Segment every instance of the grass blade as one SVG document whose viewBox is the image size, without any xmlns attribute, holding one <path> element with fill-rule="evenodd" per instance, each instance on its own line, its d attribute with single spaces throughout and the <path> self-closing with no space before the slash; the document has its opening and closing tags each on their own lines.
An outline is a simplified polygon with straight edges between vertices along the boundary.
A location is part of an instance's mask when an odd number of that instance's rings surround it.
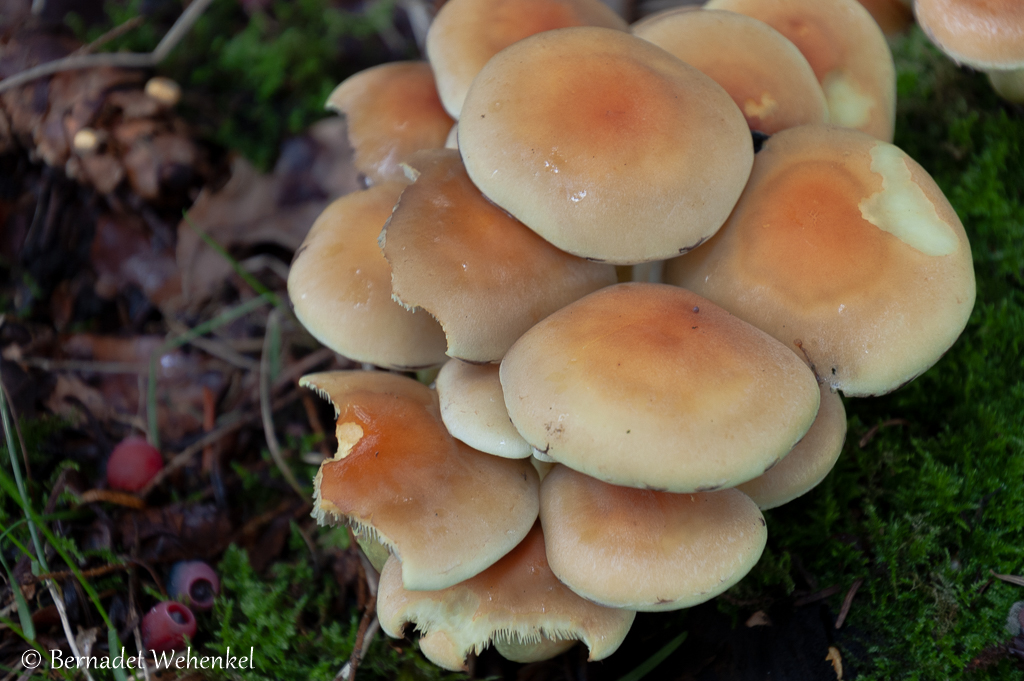
<svg viewBox="0 0 1024 681">
<path fill-rule="evenodd" d="M 652 671 L 679 647 L 685 639 L 688 633 L 684 631 L 641 664 L 632 671 L 619 679 L 619 681 L 638 681 L 643 678 Z"/>
</svg>

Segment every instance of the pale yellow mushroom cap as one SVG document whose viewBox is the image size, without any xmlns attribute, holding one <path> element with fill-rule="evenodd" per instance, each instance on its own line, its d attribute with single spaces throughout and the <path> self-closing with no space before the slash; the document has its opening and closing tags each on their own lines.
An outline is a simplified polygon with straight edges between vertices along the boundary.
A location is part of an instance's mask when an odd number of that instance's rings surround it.
<svg viewBox="0 0 1024 681">
<path fill-rule="evenodd" d="M 392 291 L 396 299 L 407 306 L 422 308 L 439 321 L 445 332 L 450 356 L 474 362 L 498 361 L 525 331 L 549 314 L 591 292 L 615 282 L 613 266 L 590 262 L 559 250 L 485 198 L 470 180 L 456 150 L 432 150 L 418 153 L 407 161 L 418 179 L 406 189 L 379 240 L 392 270 Z"/>
<path fill-rule="evenodd" d="M 538 523 L 519 545 L 489 569 L 462 583 L 441 591 L 415 592 L 403 589 L 398 567 L 393 558 L 387 562 L 381 576 L 378 594 L 378 616 L 382 629 L 390 636 L 401 637 L 406 623 L 413 623 L 422 634 L 419 647 L 431 661 L 449 670 L 464 670 L 467 654 L 480 651 L 493 642 L 503 654 L 511 652 L 518 661 L 532 661 L 557 655 L 573 642 L 582 641 L 589 647 L 591 660 L 600 660 L 612 654 L 623 641 L 635 617 L 635 612 L 601 606 L 579 597 L 557 579 L 548 566 L 543 533 Z"/>
<path fill-rule="evenodd" d="M 444 110 L 438 97 L 431 68 L 426 62 L 392 62 L 372 67 L 355 74 L 338 85 L 328 98 L 326 107 L 346 115 L 349 140 L 355 152 L 353 164 L 373 183 L 405 180 L 400 164 L 410 154 L 420 149 L 443 148 L 454 121 Z"/>
<path fill-rule="evenodd" d="M 619 264 L 635 264 L 679 255 L 713 234 L 726 219 L 749 174 L 753 151 L 746 120 L 727 93 L 704 74 L 650 43 L 620 31 L 583 27 L 561 29 L 531 36 L 500 52 L 483 68 L 469 91 L 459 125 L 459 147 L 471 180 L 489 198 L 560 249 L 585 258 Z"/>
<path fill-rule="evenodd" d="M 970 245 L 959 218 L 930 175 L 900 149 L 853 130 L 824 126 L 801 126 L 773 135 L 757 156 L 750 182 L 727 225 L 707 245 L 666 265 L 665 281 L 693 290 L 782 341 L 810 362 L 821 380 L 849 395 L 864 396 L 888 393 L 926 370 L 952 345 L 967 323 L 976 294 Z"/>
<path fill-rule="evenodd" d="M 299 382 L 332 402 L 338 414 L 336 432 L 340 448 L 334 458 L 323 463 L 315 479 L 314 515 L 321 524 L 342 522 L 375 539 L 401 560 L 402 579 L 407 589 L 442 589 L 474 576 L 508 553 L 528 532 L 538 515 L 538 477 L 529 461 L 504 459 L 478 452 L 452 438 L 441 423 L 436 393 L 412 379 L 388 373 L 348 371 L 312 374 Z"/>
<path fill-rule="evenodd" d="M 453 436 L 480 451 L 507 458 L 527 458 L 531 456 L 531 448 L 514 427 L 508 415 L 499 378 L 499 366 L 495 364 L 474 365 L 453 358 L 443 366 L 437 377 L 436 387 L 440 402 L 441 417 L 449 431 Z"/>
<path fill-rule="evenodd" d="M 821 84 L 828 102 L 830 123 L 860 130 L 884 141 L 891 142 L 894 134 L 896 95 L 896 73 L 891 51 L 879 26 L 864 7 L 855 0 L 710 0 L 704 8 L 724 10 L 751 16 L 771 26 L 795 44 L 807 59 Z"/>
<path fill-rule="evenodd" d="M 795 125 L 828 122 L 828 111 L 825 96 L 811 67 L 795 45 L 774 29 L 759 20 L 740 14 L 716 10 L 686 11 L 674 9 L 652 15 L 634 25 L 632 34 L 651 42 L 695 67 L 723 87 L 743 113 L 751 129 L 771 134 Z"/>
<path fill-rule="evenodd" d="M 421 368 L 441 364 L 445 359 L 446 343 L 443 330 L 429 314 L 421 310 L 413 313 L 392 300 L 390 268 L 379 248 L 377 239 L 404 187 L 404 183 L 386 183 L 347 195 L 331 203 L 318 218 L 295 255 L 288 277 L 288 292 L 296 315 L 305 328 L 324 345 L 353 360 L 401 370 Z"/>
<path fill-rule="evenodd" d="M 522 337 L 501 363 L 500 377 L 510 418 L 526 440 L 549 458 L 612 484 L 679 492 L 688 492 L 730 487 L 760 475 L 786 454 L 810 427 L 818 407 L 819 391 L 813 374 L 799 358 L 779 342 L 697 295 L 668 285 L 632 283 L 605 288 L 553 314 Z"/>
<path fill-rule="evenodd" d="M 449 0 L 439 10 L 427 34 L 426 51 L 437 81 L 440 98 L 449 114 L 458 120 L 470 84 L 483 67 L 493 56 L 513 43 L 540 32 L 574 26 L 597 26 L 624 31 L 628 28 L 624 20 L 599 0 Z"/>
<path fill-rule="evenodd" d="M 676 494 L 613 486 L 559 465 L 548 474 L 541 486 L 541 522 L 544 529 L 548 560 L 555 575 L 575 592 L 588 599 L 608 606 L 647 611 L 675 610 L 699 604 L 725 591 L 745 576 L 759 559 L 768 538 L 765 521 L 753 500 L 735 489 L 689 494 Z"/>
<path fill-rule="evenodd" d="M 847 429 L 846 413 L 840 396 L 822 382 L 820 407 L 816 419 L 806 434 L 780 462 L 759 477 L 737 486 L 739 490 L 748 495 L 762 510 L 774 508 L 790 502 L 808 492 L 820 483 L 833 468 L 842 451 Z"/>
</svg>

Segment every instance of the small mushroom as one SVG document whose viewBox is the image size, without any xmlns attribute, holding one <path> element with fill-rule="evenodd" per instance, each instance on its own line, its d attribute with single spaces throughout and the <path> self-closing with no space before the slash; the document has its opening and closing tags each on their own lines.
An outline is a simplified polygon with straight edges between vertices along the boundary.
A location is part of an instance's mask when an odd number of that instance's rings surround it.
<svg viewBox="0 0 1024 681">
<path fill-rule="evenodd" d="M 379 248 L 377 239 L 405 185 L 401 183 L 384 183 L 359 192 L 351 193 L 331 203 L 317 219 L 296 254 L 288 276 L 288 292 L 296 315 L 305 328 L 324 345 L 351 359 L 393 369 L 407 370 L 439 365 L 444 361 L 446 344 L 443 330 L 427 312 L 407 310 L 391 299 L 391 269 Z"/>
<path fill-rule="evenodd" d="M 405 190 L 379 240 L 392 271 L 392 292 L 395 299 L 406 306 L 422 308 L 439 321 L 446 335 L 449 356 L 476 362 L 498 361 L 526 330 L 555 310 L 615 281 L 613 266 L 590 262 L 559 250 L 486 199 L 471 182 L 456 150 L 421 151 L 407 161 L 416 181 Z"/>
<path fill-rule="evenodd" d="M 830 123 L 860 130 L 886 142 L 891 142 L 894 134 L 896 97 L 896 73 L 891 51 L 879 26 L 864 7 L 855 0 L 709 0 L 704 8 L 730 11 L 753 17 L 769 25 L 794 43 L 807 59 L 820 82 L 828 102 Z"/>
<path fill-rule="evenodd" d="M 828 107 L 824 93 L 810 65 L 793 43 L 767 24 L 748 16 L 719 10 L 685 11 L 674 9 L 653 14 L 633 26 L 633 34 L 657 45 L 703 72 L 726 90 L 743 113 L 750 128 L 770 135 L 783 129 L 806 123 L 824 123 L 828 121 Z"/>
<path fill-rule="evenodd" d="M 720 594 L 744 577 L 759 559 L 768 539 L 765 521 L 755 503 L 736 488 L 688 495 L 613 486 L 559 465 L 548 474 L 541 487 L 541 515 L 548 560 L 555 575 L 578 595 L 604 605 L 641 611 L 667 611 L 693 606 Z"/>
<path fill-rule="evenodd" d="M 547 457 L 611 484 L 684 493 L 730 487 L 758 476 L 791 450 L 812 424 L 818 407 L 819 390 L 811 370 L 785 346 L 705 299 L 684 290 L 661 284 L 625 283 L 602 289 L 551 315 L 524 335 L 501 361 L 500 378 L 509 415 L 523 438 Z"/>
<path fill-rule="evenodd" d="M 914 9 L 919 24 L 934 44 L 955 61 L 986 72 L 994 88 L 1003 98 L 1016 103 L 1024 103 L 1024 4 L 1017 0 L 988 0 L 981 2 L 974 0 L 917 0 Z"/>
<path fill-rule="evenodd" d="M 353 163 L 373 184 L 388 181 L 404 181 L 404 174 L 400 164 L 406 157 L 417 150 L 443 147 L 454 121 L 445 112 L 438 97 L 431 68 L 426 62 L 392 62 L 370 68 L 355 74 L 338 85 L 328 98 L 326 108 L 345 114 L 349 139 L 355 153 Z"/>
<path fill-rule="evenodd" d="M 453 358 L 441 368 L 436 383 L 442 419 L 452 435 L 480 451 L 507 458 L 527 458 L 531 456 L 531 448 L 514 427 L 510 419 L 505 404 L 499 377 L 499 366 L 495 364 L 474 365 Z"/>
<path fill-rule="evenodd" d="M 753 480 L 741 484 L 736 487 L 751 498 L 761 510 L 771 509 L 785 504 L 805 494 L 818 485 L 831 471 L 842 452 L 847 430 L 846 414 L 841 397 L 830 389 L 826 382 L 819 385 L 821 395 L 820 407 L 814 422 L 806 434 L 780 462 Z"/>
<path fill-rule="evenodd" d="M 958 216 L 928 173 L 898 148 L 857 131 L 829 126 L 801 126 L 773 135 L 758 154 L 749 184 L 725 227 L 703 247 L 666 264 L 665 281 L 697 292 L 786 344 L 811 364 L 822 381 L 852 397 L 884 394 L 913 379 L 937 361 L 963 331 L 975 302 L 975 281 L 970 245 Z"/>
<path fill-rule="evenodd" d="M 616 30 L 580 26 L 537 34 L 506 48 L 487 63 L 469 89 L 459 126 L 459 148 L 471 181 L 490 199 L 558 248 L 583 258 L 624 265 L 663 259 L 684 252 L 714 234 L 728 216 L 747 179 L 754 154 L 746 121 L 728 94 L 710 78 L 649 42 Z"/>
<path fill-rule="evenodd" d="M 314 515 L 322 524 L 346 523 L 359 535 L 372 537 L 400 559 L 404 587 L 411 590 L 442 589 L 478 574 L 511 550 L 527 533 L 538 515 L 538 477 L 528 461 L 504 459 L 478 452 L 451 437 L 441 421 L 436 393 L 411 378 L 381 372 L 340 371 L 304 376 L 299 385 L 311 388 L 332 402 L 338 414 L 336 432 L 340 450 L 333 459 L 323 462 L 314 482 Z"/>
<path fill-rule="evenodd" d="M 414 623 L 421 632 L 420 649 L 434 663 L 449 670 L 464 670 L 466 656 L 493 643 L 500 653 L 520 662 L 536 661 L 557 655 L 577 641 L 583 641 L 589 647 L 591 660 L 600 660 L 612 654 L 623 641 L 635 617 L 635 612 L 601 606 L 579 597 L 557 579 L 548 566 L 543 533 L 538 522 L 518 546 L 491 567 L 471 579 L 443 590 L 413 592 L 402 587 L 400 570 L 394 558 L 388 560 L 381 575 L 378 594 L 378 616 L 382 629 L 391 637 L 401 637 L 406 623 Z"/>
<path fill-rule="evenodd" d="M 540 32 L 574 26 L 597 26 L 624 31 L 628 29 L 626 22 L 599 0 L 450 0 L 441 6 L 427 34 L 426 51 L 437 81 L 438 91 L 445 108 L 453 118 L 458 119 L 470 84 L 486 63 L 496 54 L 513 43 Z"/>
</svg>

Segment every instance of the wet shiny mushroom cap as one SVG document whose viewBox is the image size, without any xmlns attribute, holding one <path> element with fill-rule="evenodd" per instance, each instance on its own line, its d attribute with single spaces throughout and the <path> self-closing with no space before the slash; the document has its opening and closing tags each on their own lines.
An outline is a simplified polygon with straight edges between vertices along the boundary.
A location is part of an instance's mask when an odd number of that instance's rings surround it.
<svg viewBox="0 0 1024 681">
<path fill-rule="evenodd" d="M 560 249 L 585 258 L 619 264 L 633 264 L 666 258 L 690 249 L 713 234 L 727 217 L 747 178 L 753 154 L 745 119 L 727 93 L 711 79 L 651 43 L 622 32 L 599 28 L 567 28 L 530 36 L 499 53 L 483 68 L 469 91 L 459 126 L 459 147 L 471 180 L 489 198 Z"/>
<path fill-rule="evenodd" d="M 405 190 L 379 240 L 392 270 L 392 293 L 405 306 L 422 308 L 438 320 L 446 333 L 449 356 L 476 362 L 498 361 L 523 333 L 549 314 L 591 292 L 616 282 L 613 266 L 590 262 L 559 250 L 485 198 L 468 178 L 457 150 L 434 150 L 417 153 L 407 161 L 417 179 Z"/>
<path fill-rule="evenodd" d="M 860 130 L 884 141 L 891 142 L 893 138 L 896 100 L 896 76 L 891 51 L 879 26 L 864 7 L 855 0 L 710 0 L 704 8 L 730 11 L 750 16 L 768 24 L 794 43 L 809 62 L 823 89 L 828 102 L 830 123 Z"/>
<path fill-rule="evenodd" d="M 926 370 L 951 346 L 966 325 L 975 299 L 975 285 L 970 246 L 959 218 L 930 175 L 900 149 L 853 130 L 824 126 L 802 126 L 773 135 L 758 155 L 749 185 L 726 226 L 701 249 L 666 264 L 665 281 L 694 290 L 783 342 L 810 361 L 820 379 L 847 395 L 864 396 L 888 393 Z"/>
<path fill-rule="evenodd" d="M 500 377 L 510 418 L 526 440 L 550 459 L 612 484 L 682 493 L 730 487 L 760 475 L 785 455 L 810 427 L 818 407 L 819 393 L 813 374 L 801 360 L 780 343 L 697 295 L 668 285 L 632 283 L 605 288 L 553 314 L 522 337 L 501 363 Z"/>
<path fill-rule="evenodd" d="M 349 194 L 331 203 L 317 219 L 297 252 L 289 271 L 288 292 L 296 315 L 305 328 L 324 345 L 351 359 L 393 369 L 406 370 L 438 365 L 444 361 L 446 344 L 443 330 L 429 314 L 421 310 L 412 313 L 391 299 L 391 270 L 376 241 L 406 183 L 396 183 L 378 185 L 366 190 Z"/>
<path fill-rule="evenodd" d="M 916 0 L 914 11 L 921 27 L 932 41 L 944 52 L 956 61 L 980 69 L 989 70 L 1024 69 L 1024 4 L 1018 0 Z"/>
<path fill-rule="evenodd" d="M 393 559 L 389 560 L 381 575 L 378 596 L 378 616 L 382 629 L 391 637 L 401 637 L 406 624 L 413 623 L 422 634 L 420 649 L 434 663 L 449 670 L 464 670 L 467 655 L 482 650 L 492 642 L 502 654 L 511 654 L 513 659 L 524 662 L 546 659 L 562 652 L 575 641 L 582 641 L 589 647 L 591 660 L 601 660 L 612 654 L 624 639 L 635 617 L 635 612 L 601 606 L 579 597 L 557 579 L 548 566 L 543 535 L 539 522 L 519 545 L 490 568 L 465 582 L 440 591 L 409 591 L 403 588 L 398 567 Z"/>
<path fill-rule="evenodd" d="M 826 123 L 828 118 L 827 102 L 813 70 L 795 45 L 767 24 L 741 14 L 716 10 L 684 11 L 673 9 L 652 15 L 634 25 L 632 33 L 662 48 L 698 69 L 725 89 L 743 113 L 750 128 L 768 134 L 805 123 Z"/>
<path fill-rule="evenodd" d="M 541 522 L 544 529 L 548 560 L 557 577 L 582 597 L 605 605 L 641 611 L 675 610 L 699 604 L 725 591 L 745 576 L 760 557 L 767 540 L 766 524 L 755 503 L 740 491 L 733 489 L 691 494 L 676 494 L 608 485 L 559 464 L 547 476 L 541 486 Z"/>
<path fill-rule="evenodd" d="M 508 458 L 527 458 L 531 456 L 531 448 L 514 427 L 508 415 L 499 378 L 499 366 L 495 364 L 478 365 L 452 359 L 443 366 L 437 377 L 436 384 L 442 419 L 452 435 L 480 451 Z"/>
<path fill-rule="evenodd" d="M 821 482 L 833 468 L 842 451 L 847 429 L 846 413 L 841 397 L 830 389 L 827 384 L 822 382 L 820 407 L 816 419 L 806 434 L 780 462 L 759 477 L 737 486 L 737 489 L 745 493 L 763 510 L 774 508 L 785 504 L 807 493 Z"/>
<path fill-rule="evenodd" d="M 453 118 L 459 118 L 466 94 L 475 76 L 493 56 L 513 43 L 540 32 L 575 26 L 597 26 L 624 31 L 629 30 L 625 21 L 599 0 L 449 0 L 439 10 L 427 34 L 426 51 L 437 80 L 438 91 L 446 109 Z"/>
<path fill-rule="evenodd" d="M 386 181 L 404 181 L 404 174 L 399 164 L 411 153 L 420 149 L 443 148 L 454 121 L 444 110 L 438 97 L 431 67 L 425 62 L 392 62 L 372 67 L 355 74 L 339 84 L 327 99 L 326 108 L 345 114 L 349 139 L 355 153 L 354 166 L 374 184 Z"/>
<path fill-rule="evenodd" d="M 334 458 L 323 463 L 316 477 L 314 515 L 321 524 L 344 523 L 384 545 L 401 560 L 402 578 L 407 589 L 443 589 L 478 574 L 511 550 L 527 534 L 538 514 L 538 477 L 529 461 L 504 459 L 478 452 L 451 437 L 441 422 L 436 393 L 410 378 L 381 372 L 346 371 L 312 374 L 299 382 L 332 402 L 338 415 L 336 433 L 340 448 Z"/>
</svg>

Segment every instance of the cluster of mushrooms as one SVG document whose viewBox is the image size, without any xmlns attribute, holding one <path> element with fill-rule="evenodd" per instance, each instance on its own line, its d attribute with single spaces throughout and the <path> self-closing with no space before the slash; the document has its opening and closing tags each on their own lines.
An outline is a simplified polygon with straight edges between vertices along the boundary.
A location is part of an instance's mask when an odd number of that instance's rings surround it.
<svg viewBox="0 0 1024 681">
<path fill-rule="evenodd" d="M 464 669 L 467 656 L 491 644 L 517 662 L 546 659 L 583 640 L 595 660 L 615 652 L 639 611 L 682 609 L 712 598 L 740 580 L 756 564 L 768 537 L 762 510 L 784 504 L 819 484 L 840 455 L 847 425 L 841 397 L 888 393 L 932 366 L 964 329 L 976 295 L 970 249 L 962 224 L 930 176 L 892 142 L 896 75 L 883 32 L 856 0 L 712 0 L 704 8 L 666 11 L 629 26 L 597 0 L 448 0 L 426 37 L 429 63 L 393 63 L 369 69 L 341 83 L 328 103 L 346 116 L 356 163 L 370 187 L 337 200 L 316 221 L 293 262 L 288 289 L 298 318 L 319 341 L 354 360 L 393 371 L 322 372 L 302 380 L 336 407 L 338 452 L 315 477 L 315 514 L 322 523 L 347 523 L 382 573 L 377 604 L 381 628 L 394 637 L 414 623 L 425 655 L 446 669 Z M 401 374 L 442 365 L 433 388 Z"/>
</svg>

